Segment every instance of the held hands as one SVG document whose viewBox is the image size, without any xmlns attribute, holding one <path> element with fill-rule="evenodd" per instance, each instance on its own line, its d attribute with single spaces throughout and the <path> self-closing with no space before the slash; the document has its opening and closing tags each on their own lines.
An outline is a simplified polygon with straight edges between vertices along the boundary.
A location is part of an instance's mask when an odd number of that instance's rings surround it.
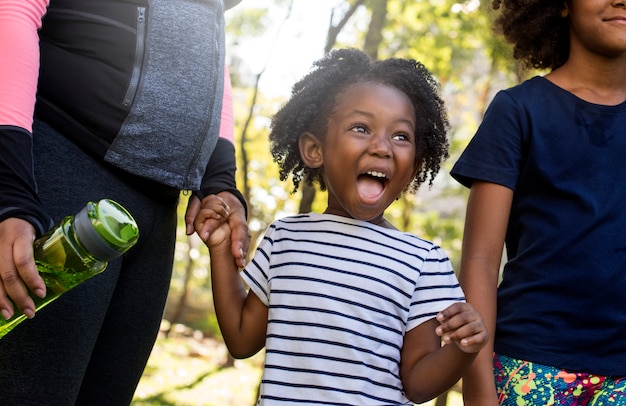
<svg viewBox="0 0 626 406">
<path fill-rule="evenodd" d="M 29 319 L 35 316 L 35 305 L 28 293 L 28 289 L 40 297 L 45 297 L 46 291 L 45 283 L 39 274 L 35 265 L 33 254 L 33 243 L 35 239 L 35 231 L 32 225 L 26 221 L 16 218 L 8 218 L 0 223 L 0 312 L 5 319 L 10 319 L 14 314 L 13 302 Z"/>
<path fill-rule="evenodd" d="M 210 195 L 201 200 L 196 196 L 192 196 L 189 201 L 185 218 L 187 226 L 187 235 L 191 235 L 195 230 L 209 248 L 225 243 L 230 243 L 232 254 L 238 267 L 244 268 L 250 241 L 250 234 L 247 223 L 244 208 L 239 199 L 229 192 L 222 192 L 216 195 Z"/>
<path fill-rule="evenodd" d="M 460 350 L 466 353 L 477 353 L 488 343 L 488 335 L 487 330 L 479 314 L 470 303 L 460 302 L 452 305 L 440 312 L 436 317 L 440 324 L 436 329 L 436 334 L 441 337 L 445 344 L 455 343 Z"/>
</svg>

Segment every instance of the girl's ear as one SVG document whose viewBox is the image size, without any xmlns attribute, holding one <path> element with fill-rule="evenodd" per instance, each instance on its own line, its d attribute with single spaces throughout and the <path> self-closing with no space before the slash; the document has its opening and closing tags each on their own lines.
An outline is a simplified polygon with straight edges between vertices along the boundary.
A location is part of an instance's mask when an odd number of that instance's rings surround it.
<svg viewBox="0 0 626 406">
<path fill-rule="evenodd" d="M 299 149 L 301 158 L 306 167 L 313 168 L 320 168 L 323 164 L 323 148 L 321 140 L 316 136 L 309 132 L 304 132 L 299 138 Z"/>
</svg>

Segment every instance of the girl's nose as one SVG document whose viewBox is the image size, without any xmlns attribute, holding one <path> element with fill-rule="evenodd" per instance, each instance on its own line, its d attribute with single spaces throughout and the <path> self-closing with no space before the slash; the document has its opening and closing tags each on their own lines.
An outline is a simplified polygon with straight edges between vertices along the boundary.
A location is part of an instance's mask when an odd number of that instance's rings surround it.
<svg viewBox="0 0 626 406">
<path fill-rule="evenodd" d="M 389 137 L 385 135 L 374 135 L 371 139 L 369 147 L 369 151 L 371 154 L 378 155 L 382 157 L 387 157 L 391 156 L 391 146 Z"/>
</svg>

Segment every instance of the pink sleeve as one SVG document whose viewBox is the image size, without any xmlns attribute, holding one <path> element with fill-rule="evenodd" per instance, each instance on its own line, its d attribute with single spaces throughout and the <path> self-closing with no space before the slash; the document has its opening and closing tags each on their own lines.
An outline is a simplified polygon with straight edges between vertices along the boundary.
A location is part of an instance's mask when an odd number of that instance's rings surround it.
<svg viewBox="0 0 626 406">
<path fill-rule="evenodd" d="M 31 132 L 32 126 L 39 65 L 39 45 L 38 30 L 41 26 L 41 20 L 46 11 L 49 0 L 0 0 L 0 84 L 0 125 L 8 125 L 19 126 Z"/>
<path fill-rule="evenodd" d="M 234 117 L 232 97 L 232 87 L 228 67 L 225 67 L 224 72 L 224 91 L 222 105 L 221 119 L 220 124 L 219 137 L 229 140 L 230 142 L 234 144 Z"/>
</svg>

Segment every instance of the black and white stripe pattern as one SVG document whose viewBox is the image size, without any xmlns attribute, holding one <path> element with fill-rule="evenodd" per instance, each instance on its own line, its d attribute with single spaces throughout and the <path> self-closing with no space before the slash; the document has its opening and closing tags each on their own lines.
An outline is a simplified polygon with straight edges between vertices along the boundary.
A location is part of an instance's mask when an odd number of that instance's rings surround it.
<svg viewBox="0 0 626 406">
<path fill-rule="evenodd" d="M 262 384 L 260 404 L 287 403 L 349 405 L 411 404 L 403 394 L 399 374 L 399 357 L 405 332 L 432 318 L 441 310 L 453 303 L 465 299 L 446 254 L 438 246 L 413 235 L 383 228 L 366 222 L 337 216 L 311 213 L 287 218 L 275 222 L 270 226 L 253 259 L 241 274 L 253 291 L 269 308 L 265 369 Z"/>
</svg>

